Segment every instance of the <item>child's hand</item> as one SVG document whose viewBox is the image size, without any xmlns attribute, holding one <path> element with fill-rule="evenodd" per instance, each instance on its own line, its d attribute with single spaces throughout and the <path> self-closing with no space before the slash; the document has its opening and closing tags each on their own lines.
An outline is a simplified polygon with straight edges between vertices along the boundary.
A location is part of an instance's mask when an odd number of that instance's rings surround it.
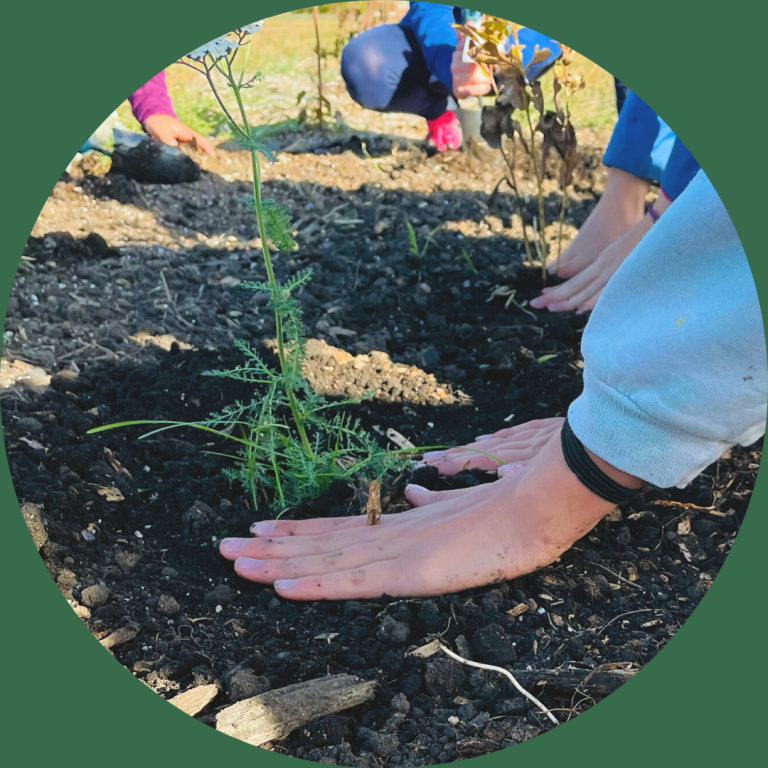
<svg viewBox="0 0 768 768">
<path fill-rule="evenodd" d="M 560 416 L 528 422 L 490 434 L 479 436 L 474 443 L 442 451 L 429 452 L 424 455 L 424 463 L 436 466 L 443 475 L 454 475 L 466 468 L 473 468 L 485 470 L 499 470 L 501 475 L 508 474 L 528 463 L 548 441 L 551 437 L 561 430 L 564 419 Z"/>
<path fill-rule="evenodd" d="M 603 251 L 623 236 L 643 218 L 646 195 L 650 187 L 649 182 L 617 168 L 609 168 L 605 191 L 574 239 L 561 255 L 557 271 L 558 276 L 565 279 L 573 277 L 595 262 Z M 552 261 L 548 268 L 551 274 L 555 272 L 556 262 Z"/>
<path fill-rule="evenodd" d="M 451 70 L 454 96 L 459 99 L 475 96 L 482 96 L 492 91 L 492 75 L 485 68 L 474 62 L 463 62 L 463 51 L 466 37 L 459 34 L 457 47 L 453 54 L 451 65 Z"/>
<path fill-rule="evenodd" d="M 176 147 L 181 143 L 189 143 L 209 155 L 213 155 L 215 151 L 210 141 L 184 124 L 173 116 L 165 114 L 156 114 L 148 117 L 144 123 L 144 128 L 147 134 L 167 145 Z"/>
<path fill-rule="evenodd" d="M 544 288 L 541 295 L 530 302 L 530 306 L 538 309 L 547 308 L 552 312 L 559 312 L 576 310 L 576 314 L 581 314 L 594 308 L 604 288 L 623 262 L 632 252 L 652 226 L 652 217 L 647 213 L 642 219 L 617 240 L 604 249 L 595 261 L 562 284 L 557 286 Z M 665 195 L 660 194 L 652 207 L 659 216 L 671 203 Z"/>
</svg>

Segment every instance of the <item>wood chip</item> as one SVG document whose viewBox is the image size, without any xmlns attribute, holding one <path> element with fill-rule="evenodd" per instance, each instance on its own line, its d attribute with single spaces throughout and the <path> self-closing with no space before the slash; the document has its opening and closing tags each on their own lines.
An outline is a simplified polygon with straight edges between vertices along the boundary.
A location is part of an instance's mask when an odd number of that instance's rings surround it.
<svg viewBox="0 0 768 768">
<path fill-rule="evenodd" d="M 505 612 L 509 615 L 514 617 L 519 616 L 528 611 L 528 606 L 524 603 L 520 603 L 513 608 Z"/>
<path fill-rule="evenodd" d="M 110 466 L 117 472 L 131 480 L 133 479 L 131 474 L 119 461 L 114 453 L 106 446 L 104 448 L 104 453 Z"/>
<path fill-rule="evenodd" d="M 19 440 L 35 450 L 42 450 L 47 453 L 48 452 L 48 448 L 37 441 L 33 439 L 22 436 Z"/>
<path fill-rule="evenodd" d="M 36 505 L 31 503 L 26 503 L 21 506 L 21 510 L 26 524 L 32 537 L 34 543 L 38 551 L 47 541 L 48 537 L 43 522 L 40 508 Z"/>
<path fill-rule="evenodd" d="M 377 685 L 376 681 L 364 681 L 352 675 L 340 674 L 289 686 L 244 700 L 222 710 L 216 717 L 216 730 L 255 746 L 284 738 L 305 723 L 357 706 L 374 698 Z"/>
<path fill-rule="evenodd" d="M 691 530 L 691 515 L 687 515 L 678 523 L 677 530 L 677 535 L 681 535 L 680 536 L 689 534 Z"/>
<path fill-rule="evenodd" d="M 367 521 L 368 526 L 379 525 L 382 512 L 380 496 L 380 483 L 376 480 L 372 480 L 369 485 L 368 498 L 366 507 Z"/>
<path fill-rule="evenodd" d="M 174 697 L 168 700 L 172 705 L 189 715 L 194 717 L 200 713 L 215 699 L 219 692 L 218 686 L 213 684 L 198 686 Z"/>
<path fill-rule="evenodd" d="M 433 641 L 410 652 L 406 655 L 422 658 L 428 658 L 434 655 L 440 651 L 440 644 L 438 640 L 433 640 Z"/>
<path fill-rule="evenodd" d="M 98 490 L 98 494 L 104 497 L 107 502 L 119 502 L 124 501 L 124 497 L 120 490 L 112 485 L 108 487 L 100 487 Z"/>
<path fill-rule="evenodd" d="M 403 449 L 410 448 L 415 448 L 414 444 L 393 428 L 389 428 L 386 432 L 387 438 L 399 448 Z"/>
<path fill-rule="evenodd" d="M 138 628 L 130 625 L 118 629 L 100 641 L 101 645 L 106 648 L 109 649 L 125 643 L 133 639 L 138 633 Z"/>
</svg>

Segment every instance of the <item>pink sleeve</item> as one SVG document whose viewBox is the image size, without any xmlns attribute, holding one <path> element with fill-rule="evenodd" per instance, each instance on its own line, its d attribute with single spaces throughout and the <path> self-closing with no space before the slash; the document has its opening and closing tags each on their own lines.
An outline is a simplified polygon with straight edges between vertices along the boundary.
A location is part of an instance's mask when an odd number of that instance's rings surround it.
<svg viewBox="0 0 768 768">
<path fill-rule="evenodd" d="M 166 84 L 165 72 L 161 71 L 158 75 L 152 78 L 128 98 L 135 118 L 143 125 L 147 118 L 156 114 L 165 114 L 176 117 Z"/>
</svg>

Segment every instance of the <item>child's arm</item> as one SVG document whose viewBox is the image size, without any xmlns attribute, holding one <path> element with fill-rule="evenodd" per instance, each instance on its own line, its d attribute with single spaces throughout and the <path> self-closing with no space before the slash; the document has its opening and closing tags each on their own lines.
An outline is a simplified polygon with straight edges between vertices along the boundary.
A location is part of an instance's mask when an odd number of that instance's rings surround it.
<svg viewBox="0 0 768 768">
<path fill-rule="evenodd" d="M 166 115 L 177 118 L 166 84 L 165 71 L 161 71 L 128 98 L 135 118 L 143 126 L 148 117 L 158 114 Z"/>
<path fill-rule="evenodd" d="M 148 135 L 170 146 L 176 146 L 180 143 L 189 143 L 210 155 L 214 154 L 214 148 L 210 141 L 181 122 L 176 115 L 171 99 L 168 93 L 164 70 L 151 79 L 130 96 L 129 100 L 134 115 Z"/>
</svg>

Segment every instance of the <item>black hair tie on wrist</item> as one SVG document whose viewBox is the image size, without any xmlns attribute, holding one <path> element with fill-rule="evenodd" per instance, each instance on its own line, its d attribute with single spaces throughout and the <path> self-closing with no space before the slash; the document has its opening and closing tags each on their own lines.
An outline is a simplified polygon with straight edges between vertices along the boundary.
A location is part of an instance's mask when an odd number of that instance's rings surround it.
<svg viewBox="0 0 768 768">
<path fill-rule="evenodd" d="M 571 471 L 575 474 L 582 484 L 594 493 L 607 501 L 619 505 L 631 499 L 640 493 L 643 489 L 631 489 L 621 485 L 613 480 L 600 469 L 588 455 L 582 443 L 574 433 L 566 417 L 561 433 L 561 446 L 566 463 Z"/>
</svg>

